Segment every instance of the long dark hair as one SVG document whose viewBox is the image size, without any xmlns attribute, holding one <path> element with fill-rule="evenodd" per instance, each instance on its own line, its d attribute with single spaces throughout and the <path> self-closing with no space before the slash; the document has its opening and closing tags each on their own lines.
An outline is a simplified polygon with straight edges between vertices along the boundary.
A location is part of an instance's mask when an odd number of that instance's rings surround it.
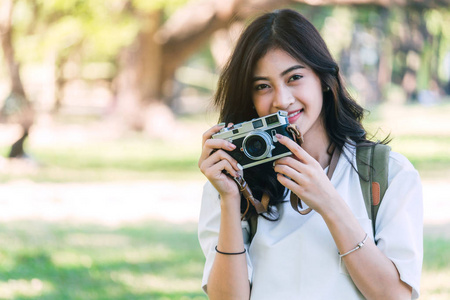
<svg viewBox="0 0 450 300">
<path fill-rule="evenodd" d="M 365 110 L 352 99 L 342 82 L 338 66 L 331 55 L 325 42 L 315 27 L 303 16 L 297 12 L 289 9 L 284 9 L 265 14 L 257 18 L 243 31 L 229 60 L 221 74 L 213 103 L 219 108 L 220 113 L 219 122 L 241 123 L 258 117 L 252 101 L 252 83 L 253 73 L 257 62 L 271 49 L 281 49 L 300 61 L 308 65 L 317 75 L 320 79 L 323 87 L 329 87 L 323 95 L 323 106 L 321 114 L 329 139 L 340 151 L 349 139 L 356 143 L 367 142 L 366 133 L 361 123 Z M 277 180 L 271 165 L 264 164 L 245 170 L 245 177 L 255 196 L 260 198 L 264 192 L 270 196 L 270 207 L 283 201 L 285 190 Z M 242 201 L 242 209 L 246 205 L 246 201 Z M 255 210 L 250 210 L 249 215 L 254 214 Z"/>
</svg>

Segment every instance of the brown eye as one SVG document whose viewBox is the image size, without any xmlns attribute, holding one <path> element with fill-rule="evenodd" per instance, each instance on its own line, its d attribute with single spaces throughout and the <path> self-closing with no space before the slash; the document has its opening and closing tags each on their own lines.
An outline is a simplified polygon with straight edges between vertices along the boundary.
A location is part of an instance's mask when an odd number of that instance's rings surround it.
<svg viewBox="0 0 450 300">
<path fill-rule="evenodd" d="M 303 76 L 296 74 L 289 78 L 288 82 L 290 82 L 301 79 L 302 77 L 303 79 Z"/>
<path fill-rule="evenodd" d="M 255 85 L 255 90 L 258 90 L 256 91 L 260 90 L 270 87 L 266 84 L 261 84 L 256 86 Z"/>
</svg>

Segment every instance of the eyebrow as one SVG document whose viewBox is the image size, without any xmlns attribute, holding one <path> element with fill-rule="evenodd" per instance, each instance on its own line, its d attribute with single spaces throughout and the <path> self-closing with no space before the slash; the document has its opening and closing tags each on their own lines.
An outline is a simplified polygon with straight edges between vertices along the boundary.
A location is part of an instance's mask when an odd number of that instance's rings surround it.
<svg viewBox="0 0 450 300">
<path fill-rule="evenodd" d="M 295 65 L 287 69 L 282 72 L 281 71 L 280 77 L 284 76 L 289 73 L 293 71 L 294 70 L 300 69 L 304 69 L 305 67 L 301 65 Z M 268 78 L 266 77 L 255 76 L 253 79 L 254 82 L 260 80 L 268 80 Z"/>
</svg>

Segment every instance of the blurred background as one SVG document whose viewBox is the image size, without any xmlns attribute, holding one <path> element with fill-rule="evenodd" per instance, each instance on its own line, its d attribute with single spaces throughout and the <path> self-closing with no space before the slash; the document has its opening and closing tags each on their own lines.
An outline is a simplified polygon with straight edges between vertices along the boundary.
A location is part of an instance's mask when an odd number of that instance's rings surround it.
<svg viewBox="0 0 450 300">
<path fill-rule="evenodd" d="M 448 191 L 450 178 L 450 0 L 414 0 L 394 1 L 372 0 L 108 0 L 0 0 L 0 262 L 0 299 L 206 299 L 200 288 L 204 259 L 197 241 L 196 226 L 204 178 L 197 168 L 202 133 L 217 122 L 217 113 L 210 104 L 219 73 L 243 27 L 257 15 L 277 8 L 290 7 L 304 14 L 319 29 L 340 66 L 352 95 L 370 111 L 364 123 L 376 139 L 392 134 L 392 149 L 408 157 L 421 174 L 424 188 L 425 250 L 421 299 L 450 299 L 450 197 Z"/>
</svg>

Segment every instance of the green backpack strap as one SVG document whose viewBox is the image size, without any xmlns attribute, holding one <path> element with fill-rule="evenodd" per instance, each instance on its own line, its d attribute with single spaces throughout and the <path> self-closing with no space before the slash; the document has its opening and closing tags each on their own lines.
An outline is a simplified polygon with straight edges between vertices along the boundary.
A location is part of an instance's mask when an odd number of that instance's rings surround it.
<svg viewBox="0 0 450 300">
<path fill-rule="evenodd" d="M 375 235 L 375 227 L 378 210 L 388 186 L 388 170 L 389 154 L 391 149 L 389 146 L 381 144 L 372 144 L 374 145 L 362 146 L 358 146 L 356 152 L 356 158 L 360 181 L 361 188 L 365 203 L 368 215 L 372 221 L 373 234 Z"/>
</svg>

